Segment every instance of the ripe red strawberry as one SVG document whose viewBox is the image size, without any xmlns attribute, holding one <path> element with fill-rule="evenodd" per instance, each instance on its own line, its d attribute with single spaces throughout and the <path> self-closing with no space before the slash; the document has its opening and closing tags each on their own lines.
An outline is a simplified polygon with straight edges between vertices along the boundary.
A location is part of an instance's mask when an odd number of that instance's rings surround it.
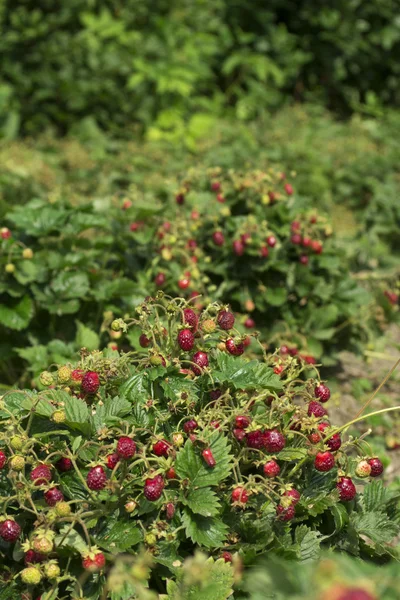
<svg viewBox="0 0 400 600">
<path fill-rule="evenodd" d="M 168 502 L 166 506 L 166 518 L 169 520 L 173 519 L 173 518 L 175 514 L 175 506 L 172 502 Z"/>
<path fill-rule="evenodd" d="M 234 356 L 239 356 L 243 354 L 244 352 L 244 343 L 242 342 L 236 344 L 232 338 L 229 338 L 225 343 L 226 348 L 229 353 Z"/>
<path fill-rule="evenodd" d="M 250 425 L 251 421 L 250 417 L 244 416 L 245 415 L 240 415 L 236 417 L 235 418 L 235 427 L 239 429 L 245 429 Z"/>
<path fill-rule="evenodd" d="M 209 392 L 210 398 L 212 401 L 216 401 L 217 400 L 221 397 L 222 393 L 223 392 L 219 389 L 215 389 L 217 390 L 212 390 Z"/>
<path fill-rule="evenodd" d="M 190 419 L 184 423 L 183 428 L 185 433 L 188 434 L 194 431 L 198 428 L 198 424 L 196 420 L 192 419 Z"/>
<path fill-rule="evenodd" d="M 130 438 L 126 436 L 123 436 L 118 439 L 116 451 L 118 455 L 122 459 L 130 459 L 135 455 L 136 451 L 136 445 L 134 441 Z"/>
<path fill-rule="evenodd" d="M 106 463 L 107 467 L 111 470 L 113 470 L 119 462 L 120 461 L 120 457 L 119 456 L 116 452 L 111 454 L 106 457 Z"/>
<path fill-rule="evenodd" d="M 0 469 L 3 469 L 7 461 L 7 457 L 3 451 L 0 451 Z"/>
<path fill-rule="evenodd" d="M 275 237 L 276 236 L 271 235 L 266 238 L 266 243 L 272 248 L 276 246 L 277 241 Z"/>
<path fill-rule="evenodd" d="M 315 365 L 317 361 L 316 360 L 314 356 L 301 354 L 300 357 L 306 364 L 308 364 Z"/>
<path fill-rule="evenodd" d="M 316 386 L 314 392 L 316 397 L 319 398 L 320 402 L 324 403 L 328 401 L 330 398 L 331 394 L 330 390 L 327 386 L 323 384 L 318 384 L 320 385 Z"/>
<path fill-rule="evenodd" d="M 260 429 L 255 431 L 249 432 L 246 436 L 247 445 L 249 448 L 260 449 L 262 448 L 264 444 L 264 440 L 263 433 Z"/>
<path fill-rule="evenodd" d="M 267 258 L 269 255 L 269 250 L 267 246 L 263 245 L 262 245 L 259 250 L 259 254 L 261 258 Z"/>
<path fill-rule="evenodd" d="M 327 411 L 325 409 L 319 402 L 315 401 L 311 401 L 308 406 L 308 416 L 312 416 L 313 415 L 318 418 L 322 417 L 326 415 L 327 415 Z"/>
<path fill-rule="evenodd" d="M 197 244 L 196 240 L 192 239 L 190 239 L 189 241 L 188 239 L 187 246 L 188 248 L 193 250 L 194 249 L 197 247 Z"/>
<path fill-rule="evenodd" d="M 321 242 L 315 240 L 311 242 L 311 247 L 313 251 L 317 254 L 321 254 L 323 249 L 323 246 Z"/>
<path fill-rule="evenodd" d="M 299 501 L 301 497 L 301 494 L 296 489 L 292 488 L 292 489 L 285 491 L 283 495 L 284 497 L 288 497 L 291 498 L 293 506 L 294 505 L 296 505 Z"/>
<path fill-rule="evenodd" d="M 190 329 L 184 329 L 179 331 L 177 339 L 179 345 L 181 349 L 185 351 L 189 351 L 193 348 L 195 341 L 194 335 Z"/>
<path fill-rule="evenodd" d="M 203 458 L 207 465 L 208 466 L 212 468 L 215 467 L 216 463 L 215 459 L 210 448 L 207 448 L 203 450 L 202 453 Z"/>
<path fill-rule="evenodd" d="M 79 385 L 82 381 L 84 375 L 84 371 L 81 369 L 73 369 L 71 373 L 71 377 L 72 381 L 78 384 L 79 382 Z"/>
<path fill-rule="evenodd" d="M 342 443 L 341 438 L 339 433 L 334 433 L 330 438 L 326 440 L 326 444 L 330 449 L 333 452 L 338 451 L 341 446 Z"/>
<path fill-rule="evenodd" d="M 276 365 L 273 370 L 276 375 L 280 375 L 283 371 L 284 370 L 284 366 L 282 365 Z"/>
<path fill-rule="evenodd" d="M 276 512 L 278 520 L 285 522 L 287 522 L 291 520 L 295 517 L 295 506 L 292 504 L 287 507 L 285 507 L 282 505 L 278 505 L 276 509 Z"/>
<path fill-rule="evenodd" d="M 292 195 L 294 191 L 292 186 L 288 183 L 286 183 L 284 187 L 285 190 L 288 196 Z"/>
<path fill-rule="evenodd" d="M 21 528 L 17 522 L 11 519 L 7 519 L 0 524 L 0 536 L 4 541 L 11 542 L 15 542 L 19 537 L 21 533 Z"/>
<path fill-rule="evenodd" d="M 150 340 L 145 334 L 141 334 L 139 338 L 139 343 L 142 348 L 146 348 L 150 345 L 151 341 Z"/>
<path fill-rule="evenodd" d="M 221 310 L 218 314 L 217 318 L 217 322 L 220 328 L 227 331 L 233 328 L 235 321 L 235 317 L 233 313 L 229 311 L 225 310 Z"/>
<path fill-rule="evenodd" d="M 251 329 L 255 327 L 256 325 L 255 320 L 249 317 L 245 320 L 244 325 L 245 327 L 249 329 Z"/>
<path fill-rule="evenodd" d="M 52 474 L 51 470 L 49 466 L 44 464 L 37 465 L 31 472 L 30 477 L 31 481 L 33 481 L 35 486 L 46 484 L 52 480 Z"/>
<path fill-rule="evenodd" d="M 225 551 L 221 553 L 221 558 L 227 563 L 232 563 L 233 559 L 232 553 Z"/>
<path fill-rule="evenodd" d="M 92 573 L 94 573 L 103 569 L 105 565 L 106 561 L 104 554 L 100 551 L 87 555 L 82 561 L 82 565 L 84 569 Z"/>
<path fill-rule="evenodd" d="M 296 245 L 300 245 L 302 242 L 302 237 L 300 234 L 296 233 L 294 233 L 291 237 L 291 242 Z"/>
<path fill-rule="evenodd" d="M 66 457 L 61 457 L 55 464 L 56 469 L 61 472 L 66 472 L 70 471 L 73 467 L 73 463 L 72 463 L 71 459 L 70 459 Z"/>
<path fill-rule="evenodd" d="M 247 492 L 244 488 L 239 486 L 235 488 L 232 492 L 231 497 L 232 502 L 239 502 L 243 504 L 247 504 L 249 497 Z"/>
<path fill-rule="evenodd" d="M 183 313 L 182 322 L 188 326 L 193 332 L 196 332 L 198 325 L 198 318 L 196 314 L 192 309 L 188 308 L 187 308 L 183 310 Z"/>
<path fill-rule="evenodd" d="M 225 202 L 225 198 L 223 194 L 222 193 L 218 193 L 220 194 L 217 194 L 217 200 L 218 202 L 223 203 Z"/>
<path fill-rule="evenodd" d="M 383 472 L 384 468 L 382 463 L 380 459 L 375 457 L 368 460 L 368 464 L 370 465 L 371 469 L 371 477 L 376 477 L 380 476 Z"/>
<path fill-rule="evenodd" d="M 4 227 L 0 229 L 0 235 L 1 239 L 5 240 L 10 238 L 11 236 L 11 231 L 6 227 Z"/>
<path fill-rule="evenodd" d="M 177 479 L 177 475 L 175 470 L 174 467 L 170 467 L 166 472 L 166 477 L 168 480 Z"/>
<path fill-rule="evenodd" d="M 153 451 L 156 456 L 161 457 L 161 456 L 168 457 L 170 446 L 165 440 L 158 440 L 153 446 Z"/>
<path fill-rule="evenodd" d="M 175 197 L 176 203 L 179 205 L 183 205 L 185 200 L 185 197 L 183 193 L 177 193 Z"/>
<path fill-rule="evenodd" d="M 234 240 L 232 244 L 233 251 L 237 256 L 241 256 L 244 254 L 245 248 L 245 247 L 241 240 Z"/>
<path fill-rule="evenodd" d="M 132 222 L 130 225 L 130 230 L 131 232 L 135 232 L 139 230 L 140 228 L 144 226 L 144 222 L 142 221 L 138 221 L 136 222 Z"/>
<path fill-rule="evenodd" d="M 34 550 L 30 549 L 30 550 L 26 551 L 24 555 L 24 564 L 26 565 L 31 564 L 35 564 L 43 562 L 48 559 L 47 558 L 46 556 L 36 552 Z"/>
<path fill-rule="evenodd" d="M 207 367 L 209 363 L 207 352 L 199 351 L 193 355 L 192 360 L 195 364 L 196 365 L 192 365 L 192 369 L 196 376 L 197 375 L 201 375 L 203 369 Z"/>
<path fill-rule="evenodd" d="M 164 488 L 164 481 L 161 475 L 157 475 L 153 478 L 146 479 L 144 487 L 144 495 L 148 501 L 154 501 L 158 500 L 161 496 Z"/>
<path fill-rule="evenodd" d="M 319 452 L 315 458 L 314 465 L 317 470 L 321 472 L 326 472 L 332 469 L 335 465 L 335 456 L 330 452 L 326 451 L 324 452 Z"/>
<path fill-rule="evenodd" d="M 161 272 L 157 274 L 154 279 L 154 282 L 157 287 L 161 287 L 165 284 L 166 280 L 166 277 L 164 273 Z"/>
<path fill-rule="evenodd" d="M 362 588 L 347 587 L 345 590 L 341 588 L 338 593 L 341 595 L 336 595 L 336 590 L 333 590 L 334 596 L 328 596 L 334 600 L 377 600 L 377 597 L 369 592 Z"/>
<path fill-rule="evenodd" d="M 178 280 L 178 287 L 181 289 L 185 289 L 189 287 L 190 283 L 190 279 L 188 277 L 184 277 Z"/>
<path fill-rule="evenodd" d="M 384 294 L 386 298 L 387 298 L 391 305 L 395 306 L 398 302 L 399 298 L 399 295 L 394 292 L 388 291 L 390 290 L 385 290 Z"/>
<path fill-rule="evenodd" d="M 56 505 L 58 501 L 59 502 L 64 500 L 64 496 L 60 489 L 53 487 L 55 488 L 51 488 L 44 494 L 44 498 L 47 505 L 52 507 Z"/>
<path fill-rule="evenodd" d="M 107 481 L 107 476 L 102 466 L 97 466 L 90 469 L 87 475 L 86 481 L 89 489 L 97 491 L 104 489 L 106 485 Z"/>
<path fill-rule="evenodd" d="M 272 454 L 279 453 L 285 446 L 286 442 L 285 438 L 282 433 L 276 430 L 266 430 L 263 435 L 263 445 L 267 452 Z"/>
<path fill-rule="evenodd" d="M 302 246 L 305 247 L 309 247 L 311 243 L 311 238 L 307 236 L 304 236 L 302 242 Z"/>
<path fill-rule="evenodd" d="M 336 486 L 339 492 L 339 497 L 341 501 L 351 501 L 356 495 L 356 488 L 351 478 L 347 477 L 341 477 L 338 482 Z"/>
<path fill-rule="evenodd" d="M 216 246 L 223 246 L 225 242 L 225 238 L 224 234 L 220 231 L 215 231 L 212 236 L 213 241 Z"/>
<path fill-rule="evenodd" d="M 306 255 L 301 255 L 299 259 L 299 262 L 303 265 L 307 265 L 309 262 L 309 257 Z"/>
<path fill-rule="evenodd" d="M 265 463 L 263 467 L 263 471 L 266 477 L 271 478 L 277 477 L 279 474 L 281 469 L 277 462 L 273 460 L 271 460 L 266 463 Z"/>
<path fill-rule="evenodd" d="M 221 186 L 220 182 L 216 181 L 215 181 L 211 183 L 211 190 L 215 192 L 216 192 L 220 191 L 221 187 Z"/>
<path fill-rule="evenodd" d="M 296 232 L 300 230 L 301 226 L 300 222 L 298 221 L 293 221 L 291 224 L 291 230 L 292 232 Z"/>
<path fill-rule="evenodd" d="M 100 386 L 100 382 L 98 373 L 93 371 L 87 371 L 83 377 L 81 385 L 81 391 L 85 394 L 96 394 Z"/>
<path fill-rule="evenodd" d="M 234 428 L 233 430 L 233 434 L 236 439 L 238 442 L 242 442 L 246 437 L 246 432 L 242 429 Z"/>
<path fill-rule="evenodd" d="M 210 420 L 210 426 L 214 428 L 214 429 L 218 429 L 220 426 L 220 422 L 216 420 L 212 420 L 211 422 Z"/>
</svg>

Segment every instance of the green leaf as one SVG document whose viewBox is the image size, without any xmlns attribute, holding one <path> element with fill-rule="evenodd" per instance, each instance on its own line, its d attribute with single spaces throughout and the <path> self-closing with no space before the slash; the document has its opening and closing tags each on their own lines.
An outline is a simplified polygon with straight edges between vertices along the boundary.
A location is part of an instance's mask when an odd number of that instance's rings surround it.
<svg viewBox="0 0 400 600">
<path fill-rule="evenodd" d="M 141 529 L 135 525 L 134 521 L 122 520 L 123 519 L 117 521 L 96 537 L 96 544 L 116 554 L 125 551 L 140 543 L 143 537 Z"/>
<path fill-rule="evenodd" d="M 85 435 L 90 434 L 91 428 L 89 420 L 90 419 L 88 407 L 84 400 L 76 397 L 65 394 L 67 398 L 65 401 L 66 425 L 71 428 L 81 431 Z"/>
<path fill-rule="evenodd" d="M 199 487 L 207 487 L 217 485 L 227 477 L 228 477 L 232 469 L 232 457 L 229 453 L 231 448 L 226 438 L 222 434 L 216 433 L 212 435 L 210 447 L 216 462 L 216 466 L 212 468 L 208 467 L 202 457 L 199 450 L 193 446 L 192 442 L 188 439 L 185 445 L 179 452 L 177 456 L 175 466 L 177 474 L 183 479 L 189 479 L 192 488 Z"/>
<path fill-rule="evenodd" d="M 298 460 L 302 460 L 307 454 L 307 450 L 304 448 L 292 448 L 288 447 L 290 448 L 282 448 L 284 449 L 279 452 L 279 460 L 290 461 Z"/>
<path fill-rule="evenodd" d="M 210 488 L 198 488 L 190 491 L 187 497 L 181 501 L 190 508 L 193 513 L 208 517 L 217 515 L 220 507 L 216 493 Z"/>
<path fill-rule="evenodd" d="M 338 493 L 336 489 L 333 492 L 327 495 L 323 493 L 316 497 L 311 499 L 304 499 L 303 503 L 307 506 L 307 509 L 310 515 L 315 516 L 324 513 L 328 509 L 334 506 L 338 503 Z"/>
<path fill-rule="evenodd" d="M 229 527 L 223 523 L 222 520 L 214 517 L 204 517 L 200 515 L 195 515 L 190 509 L 185 508 L 182 513 L 182 521 L 186 531 L 186 535 L 195 543 L 206 548 L 217 548 L 223 545 Z"/>
<path fill-rule="evenodd" d="M 320 552 L 320 540 L 319 542 L 321 536 L 319 532 L 310 530 L 306 525 L 301 525 L 296 528 L 295 533 L 295 542 L 299 545 L 299 549 L 297 553 L 298 558 L 303 562 L 315 560 L 319 556 Z"/>
<path fill-rule="evenodd" d="M 213 372 L 214 381 L 219 384 L 226 384 L 237 389 L 267 389 L 272 391 L 282 389 L 282 383 L 277 375 L 273 373 L 273 369 L 262 363 L 255 360 L 248 362 L 244 360 L 234 357 L 222 352 L 217 352 L 216 355 L 218 369 Z"/>
<path fill-rule="evenodd" d="M 0 324 L 1 324 L 10 329 L 20 331 L 26 328 L 34 315 L 34 308 L 33 303 L 30 297 L 24 296 L 21 301 L 12 308 L 2 304 L 0 304 Z"/>
<path fill-rule="evenodd" d="M 131 413 L 132 409 L 131 403 L 126 398 L 117 396 L 113 398 L 107 398 L 102 405 L 97 404 L 95 414 L 91 417 L 94 429 L 96 431 L 105 426 L 113 425 L 122 417 Z"/>
<path fill-rule="evenodd" d="M 225 600 L 231 596 L 234 582 L 234 574 L 232 566 L 221 559 L 215 561 L 212 557 L 208 558 L 201 553 L 197 552 L 194 557 L 186 560 L 177 575 L 176 581 L 169 580 L 167 583 L 168 600 Z M 192 573 L 197 572 L 200 575 L 194 580 Z"/>
<path fill-rule="evenodd" d="M 363 503 L 366 512 L 371 512 L 376 509 L 378 510 L 382 508 L 386 502 L 387 490 L 385 489 L 381 480 L 374 480 L 369 485 L 365 486 L 363 496 Z"/>
<path fill-rule="evenodd" d="M 97 350 L 99 347 L 100 341 L 99 337 L 96 333 L 79 321 L 76 321 L 77 328 L 76 341 L 78 348 L 85 348 L 90 351 Z"/>
<path fill-rule="evenodd" d="M 337 533 L 343 529 L 348 524 L 349 520 L 349 516 L 345 506 L 341 503 L 337 503 L 330 508 L 331 513 L 334 519 L 335 527 L 335 533 Z"/>
<path fill-rule="evenodd" d="M 282 306 L 286 302 L 287 298 L 287 289 L 284 287 L 278 287 L 276 288 L 268 288 L 265 293 L 265 298 L 268 303 L 273 306 Z"/>
<path fill-rule="evenodd" d="M 62 271 L 52 280 L 51 289 L 58 299 L 68 300 L 78 298 L 84 298 L 89 290 L 89 280 L 87 274 L 83 272 L 66 271 Z"/>
<path fill-rule="evenodd" d="M 75 550 L 81 554 L 88 551 L 88 547 L 85 541 L 79 533 L 73 529 L 71 530 L 70 523 L 61 528 L 59 534 L 56 536 L 55 541 L 56 545 L 61 548 L 69 548 Z"/>
<path fill-rule="evenodd" d="M 378 543 L 389 542 L 399 533 L 399 527 L 396 523 L 391 522 L 386 514 L 376 511 L 362 514 L 358 514 L 353 517 L 352 522 L 353 525 L 358 534 L 368 537 L 374 542 Z"/>
</svg>

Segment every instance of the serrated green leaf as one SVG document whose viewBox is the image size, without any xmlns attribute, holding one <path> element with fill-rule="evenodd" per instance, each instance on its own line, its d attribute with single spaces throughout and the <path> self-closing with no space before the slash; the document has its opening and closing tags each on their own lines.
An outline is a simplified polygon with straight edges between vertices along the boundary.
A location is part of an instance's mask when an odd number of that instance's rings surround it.
<svg viewBox="0 0 400 600">
<path fill-rule="evenodd" d="M 222 434 L 216 433 L 212 437 L 210 443 L 210 447 L 216 462 L 216 466 L 212 468 L 208 467 L 201 456 L 200 451 L 194 447 L 191 441 L 187 440 L 186 444 L 179 452 L 177 456 L 175 466 L 177 474 L 183 479 L 188 479 L 192 488 L 199 487 L 207 487 L 217 485 L 227 477 L 229 476 L 232 468 L 232 457 L 229 453 L 231 448 L 226 438 Z"/>
<path fill-rule="evenodd" d="M 21 301 L 12 308 L 6 305 L 0 304 L 0 324 L 10 329 L 20 331 L 26 328 L 34 315 L 34 309 L 33 302 L 29 296 L 24 296 Z"/>
<path fill-rule="evenodd" d="M 76 397 L 67 395 L 68 400 L 65 403 L 66 425 L 72 429 L 78 430 L 85 435 L 90 435 L 91 427 L 89 420 L 89 412 L 88 407 L 84 400 Z"/>
<path fill-rule="evenodd" d="M 100 341 L 99 337 L 96 332 L 93 331 L 82 323 L 76 320 L 77 330 L 76 338 L 75 338 L 78 348 L 85 348 L 90 351 L 97 350 L 99 347 Z"/>
<path fill-rule="evenodd" d="M 225 600 L 231 596 L 234 577 L 232 566 L 221 559 L 216 561 L 212 558 L 208 558 L 200 553 L 196 553 L 194 557 L 186 560 L 179 572 L 176 581 L 169 580 L 167 583 L 168 600 Z M 194 582 L 192 574 L 193 570 L 201 574 Z"/>
<path fill-rule="evenodd" d="M 143 537 L 141 529 L 135 525 L 134 521 L 122 520 L 123 519 L 117 521 L 110 527 L 108 527 L 96 537 L 96 544 L 114 553 L 119 553 L 127 550 L 135 546 L 141 542 Z"/>
<path fill-rule="evenodd" d="M 364 487 L 363 499 L 362 501 L 365 508 L 366 512 L 371 512 L 377 509 L 381 509 L 386 502 L 387 490 L 385 489 L 381 480 L 376 480 Z"/>
<path fill-rule="evenodd" d="M 196 489 L 190 491 L 187 497 L 181 501 L 188 506 L 193 513 L 208 517 L 218 514 L 220 506 L 215 492 L 210 488 L 202 488 Z"/>
<path fill-rule="evenodd" d="M 377 511 L 360 514 L 356 514 L 352 519 L 352 523 L 354 528 L 358 534 L 368 537 L 374 542 L 379 543 L 390 542 L 399 532 L 399 527 L 396 523 L 391 522 L 386 514 Z"/>
<path fill-rule="evenodd" d="M 164 391 L 167 398 L 173 401 L 177 400 L 184 391 L 195 401 L 196 401 L 198 397 L 198 387 L 194 382 L 183 377 L 176 377 L 170 376 L 164 380 L 160 381 L 160 385 Z"/>
<path fill-rule="evenodd" d="M 126 398 L 117 396 L 113 398 L 106 398 L 102 405 L 97 405 L 95 414 L 91 417 L 94 429 L 96 431 L 105 426 L 108 426 L 116 424 L 116 420 L 118 420 L 122 417 L 131 413 L 132 409 L 131 403 Z"/>
<path fill-rule="evenodd" d="M 267 365 L 255 360 L 248 362 L 221 352 L 217 352 L 216 357 L 217 359 L 218 369 L 213 372 L 213 378 L 216 383 L 221 384 L 226 384 L 237 389 L 267 389 L 273 391 L 282 389 L 282 383 L 277 375 Z"/>
<path fill-rule="evenodd" d="M 316 497 L 311 499 L 304 499 L 304 505 L 306 505 L 310 515 L 315 516 L 321 514 L 333 506 L 338 503 L 338 493 L 335 489 L 333 492 L 327 495 L 323 493 Z"/>
<path fill-rule="evenodd" d="M 228 527 L 221 521 L 223 520 L 213 517 L 204 517 L 200 515 L 195 515 L 189 508 L 185 508 L 182 513 L 182 521 L 186 531 L 186 535 L 195 543 L 206 548 L 216 548 L 222 545 L 228 531 Z"/>
<path fill-rule="evenodd" d="M 335 527 L 335 533 L 337 533 L 343 529 L 348 524 L 349 520 L 349 516 L 347 511 L 344 505 L 340 503 L 337 503 L 330 508 L 331 513 L 334 519 Z"/>
<path fill-rule="evenodd" d="M 89 290 L 90 286 L 87 274 L 83 272 L 77 272 L 63 271 L 58 273 L 51 283 L 51 290 L 57 297 L 57 299 L 70 300 L 84 298 Z"/>
<path fill-rule="evenodd" d="M 320 533 L 316 531 L 313 531 L 305 525 L 301 525 L 296 528 L 295 533 L 295 542 L 299 545 L 299 549 L 297 555 L 300 560 L 304 562 L 314 560 L 319 557 L 320 551 Z"/>
<path fill-rule="evenodd" d="M 85 541 L 82 537 L 78 532 L 71 528 L 70 523 L 61 528 L 59 534 L 56 536 L 55 541 L 56 545 L 61 548 L 65 548 L 67 547 L 73 549 L 81 554 L 88 551 L 88 547 Z"/>
<path fill-rule="evenodd" d="M 300 460 L 304 458 L 307 454 L 307 450 L 304 448 L 292 448 L 288 447 L 290 448 L 283 448 L 279 453 L 279 460 L 287 461 Z"/>
</svg>

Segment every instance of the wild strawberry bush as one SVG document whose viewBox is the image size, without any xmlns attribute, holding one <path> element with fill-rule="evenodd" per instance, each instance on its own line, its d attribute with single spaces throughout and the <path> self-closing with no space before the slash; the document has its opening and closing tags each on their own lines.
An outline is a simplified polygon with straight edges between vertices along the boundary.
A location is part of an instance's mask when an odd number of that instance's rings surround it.
<svg viewBox="0 0 400 600">
<path fill-rule="evenodd" d="M 227 307 L 214 303 L 197 313 L 182 299 L 173 299 L 160 293 L 139 305 L 134 317 L 114 320 L 112 330 L 135 332 L 139 351 L 120 354 L 110 349 L 95 353 L 82 349 L 79 363 L 52 366 L 40 375 L 41 391 L 13 390 L 2 396 L 0 407 L 1 580 L 7 598 L 62 599 L 73 598 L 100 599 L 154 598 L 159 593 L 170 599 L 210 597 L 211 587 L 204 593 L 204 568 L 216 600 L 228 598 L 234 583 L 233 570 L 267 553 L 293 559 L 309 560 L 317 557 L 321 548 L 326 546 L 380 562 L 396 552 L 388 544 L 399 532 L 398 494 L 386 489 L 378 479 L 384 469 L 378 456 L 371 455 L 366 441 L 345 436 L 346 427 L 336 428 L 328 418 L 330 387 L 320 379 L 317 369 L 298 357 L 276 353 L 259 360 L 246 360 L 246 340 L 235 327 L 235 317 Z M 188 578 L 182 563 L 188 558 L 198 575 Z M 200 556 L 189 559 L 198 549 L 211 555 L 205 567 Z M 147 580 L 153 592 L 146 595 Z"/>
</svg>

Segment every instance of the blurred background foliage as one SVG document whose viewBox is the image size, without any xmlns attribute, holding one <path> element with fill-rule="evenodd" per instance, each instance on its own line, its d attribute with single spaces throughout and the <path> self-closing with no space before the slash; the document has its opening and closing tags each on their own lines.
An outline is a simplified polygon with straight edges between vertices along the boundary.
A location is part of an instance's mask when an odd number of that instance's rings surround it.
<svg viewBox="0 0 400 600">
<path fill-rule="evenodd" d="M 181 137 L 186 131 L 195 136 L 211 125 L 215 116 L 229 116 L 246 122 L 292 102 L 313 99 L 344 117 L 355 111 L 379 116 L 385 106 L 396 105 L 400 99 L 400 0 L 337 0 L 329 3 L 313 0 L 196 0 L 72 0 L 61 3 L 51 0 L 0 0 L 0 55 L 0 125 L 2 135 L 10 139 L 19 134 L 36 134 L 49 126 L 59 133 L 79 130 L 82 122 L 128 136 L 137 128 L 152 139 Z"/>
</svg>

